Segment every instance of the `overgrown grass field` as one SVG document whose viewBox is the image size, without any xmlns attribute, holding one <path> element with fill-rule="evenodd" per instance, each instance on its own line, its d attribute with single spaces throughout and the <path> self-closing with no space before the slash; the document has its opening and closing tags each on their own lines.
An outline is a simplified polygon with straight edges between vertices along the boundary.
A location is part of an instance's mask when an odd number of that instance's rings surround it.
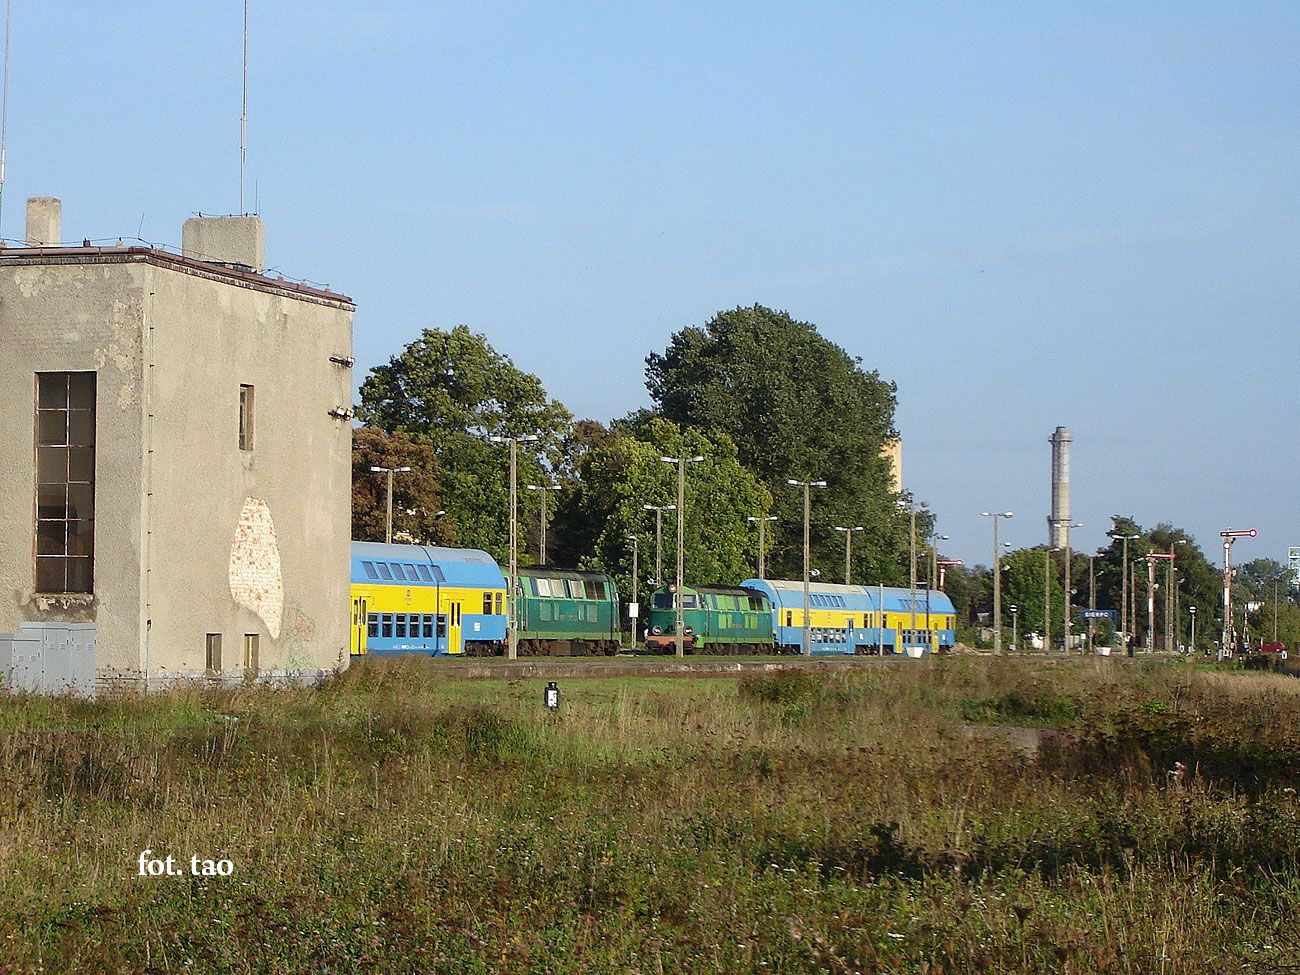
<svg viewBox="0 0 1300 975">
<path fill-rule="evenodd" d="M 1033 664 L 960 657 L 833 675 L 791 671 L 744 677 L 563 680 L 560 712 L 544 711 L 540 681 L 445 681 L 419 660 L 368 663 L 319 689 L 198 690 L 96 701 L 0 698 L 0 972 L 921 972 L 1273 972 L 1300 965 L 1300 802 L 1300 681 L 1291 677 L 1097 660 Z M 182 876 L 139 877 L 144 849 L 183 866 Z M 232 861 L 228 878 L 190 876 L 190 857 Z"/>
</svg>

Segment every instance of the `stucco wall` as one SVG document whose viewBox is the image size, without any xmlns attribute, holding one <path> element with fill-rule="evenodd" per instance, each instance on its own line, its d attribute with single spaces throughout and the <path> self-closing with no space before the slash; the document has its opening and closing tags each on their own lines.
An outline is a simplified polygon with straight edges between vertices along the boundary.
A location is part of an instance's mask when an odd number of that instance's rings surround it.
<svg viewBox="0 0 1300 975">
<path fill-rule="evenodd" d="M 351 314 L 345 310 L 281 295 L 211 281 L 165 268 L 150 268 L 147 319 L 154 380 L 150 392 L 152 411 L 149 523 L 152 527 L 149 582 L 145 595 L 153 623 L 150 638 L 151 671 L 188 675 L 203 673 L 207 632 L 223 633 L 223 669 L 239 672 L 244 634 L 260 633 L 260 667 L 267 672 L 301 672 L 347 666 L 351 424 L 328 415 L 330 409 L 351 404 L 351 371 L 329 360 L 351 354 Z M 253 450 L 239 448 L 239 385 L 254 386 Z"/>
<path fill-rule="evenodd" d="M 0 632 L 15 632 L 21 622 L 49 619 L 96 622 L 99 669 L 134 668 L 140 635 L 140 555 L 142 539 L 140 470 L 142 411 L 140 396 L 143 362 L 141 343 L 146 267 L 136 264 L 13 266 L 0 263 L 0 416 L 4 417 L 0 454 Z M 95 594 L 91 599 L 75 596 L 45 601 L 34 596 L 34 457 L 35 373 L 46 371 L 95 371 L 97 375 Z"/>
</svg>

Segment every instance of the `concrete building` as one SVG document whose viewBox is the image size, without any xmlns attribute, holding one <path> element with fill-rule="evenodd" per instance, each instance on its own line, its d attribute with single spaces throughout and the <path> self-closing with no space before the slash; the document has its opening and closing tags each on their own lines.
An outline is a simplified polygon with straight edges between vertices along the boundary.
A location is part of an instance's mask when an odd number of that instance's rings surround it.
<svg viewBox="0 0 1300 975">
<path fill-rule="evenodd" d="M 903 479 L 903 473 L 902 466 L 903 462 L 901 437 L 889 437 L 882 442 L 880 454 L 887 461 L 890 477 L 890 490 L 896 493 L 902 491 Z"/>
<path fill-rule="evenodd" d="M 185 223 L 181 256 L 149 246 L 62 246 L 59 201 L 43 197 L 28 203 L 28 247 L 0 250 L 0 413 L 8 418 L 0 446 L 0 633 L 93 622 L 97 678 L 164 683 L 177 678 L 287 675 L 305 679 L 348 665 L 352 300 L 342 295 L 264 274 L 264 229 L 258 217 L 193 218 Z"/>
</svg>

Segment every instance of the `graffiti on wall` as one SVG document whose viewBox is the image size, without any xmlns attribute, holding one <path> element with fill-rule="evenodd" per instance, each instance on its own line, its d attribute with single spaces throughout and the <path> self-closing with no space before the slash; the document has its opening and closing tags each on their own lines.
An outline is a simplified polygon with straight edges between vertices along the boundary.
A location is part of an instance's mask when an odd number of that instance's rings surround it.
<svg viewBox="0 0 1300 975">
<path fill-rule="evenodd" d="M 279 639 L 284 607 L 284 593 L 280 557 L 273 523 L 269 507 L 260 499 L 246 498 L 234 532 L 229 565 L 229 581 L 232 598 L 239 604 L 249 609 L 261 618 L 273 639 Z"/>
</svg>

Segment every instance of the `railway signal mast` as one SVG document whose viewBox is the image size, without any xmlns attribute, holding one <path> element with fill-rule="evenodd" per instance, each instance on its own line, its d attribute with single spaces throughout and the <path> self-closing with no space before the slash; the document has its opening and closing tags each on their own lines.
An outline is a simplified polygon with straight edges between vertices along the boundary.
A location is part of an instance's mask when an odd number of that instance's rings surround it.
<svg viewBox="0 0 1300 975">
<path fill-rule="evenodd" d="M 1231 562 L 1231 549 L 1236 539 L 1242 537 L 1253 538 L 1257 536 L 1257 529 L 1239 531 L 1227 530 L 1220 533 L 1223 539 L 1224 561 L 1223 588 L 1223 621 L 1221 641 L 1216 659 L 1222 662 L 1230 653 L 1229 648 L 1233 634 L 1231 588 L 1232 571 Z"/>
</svg>

